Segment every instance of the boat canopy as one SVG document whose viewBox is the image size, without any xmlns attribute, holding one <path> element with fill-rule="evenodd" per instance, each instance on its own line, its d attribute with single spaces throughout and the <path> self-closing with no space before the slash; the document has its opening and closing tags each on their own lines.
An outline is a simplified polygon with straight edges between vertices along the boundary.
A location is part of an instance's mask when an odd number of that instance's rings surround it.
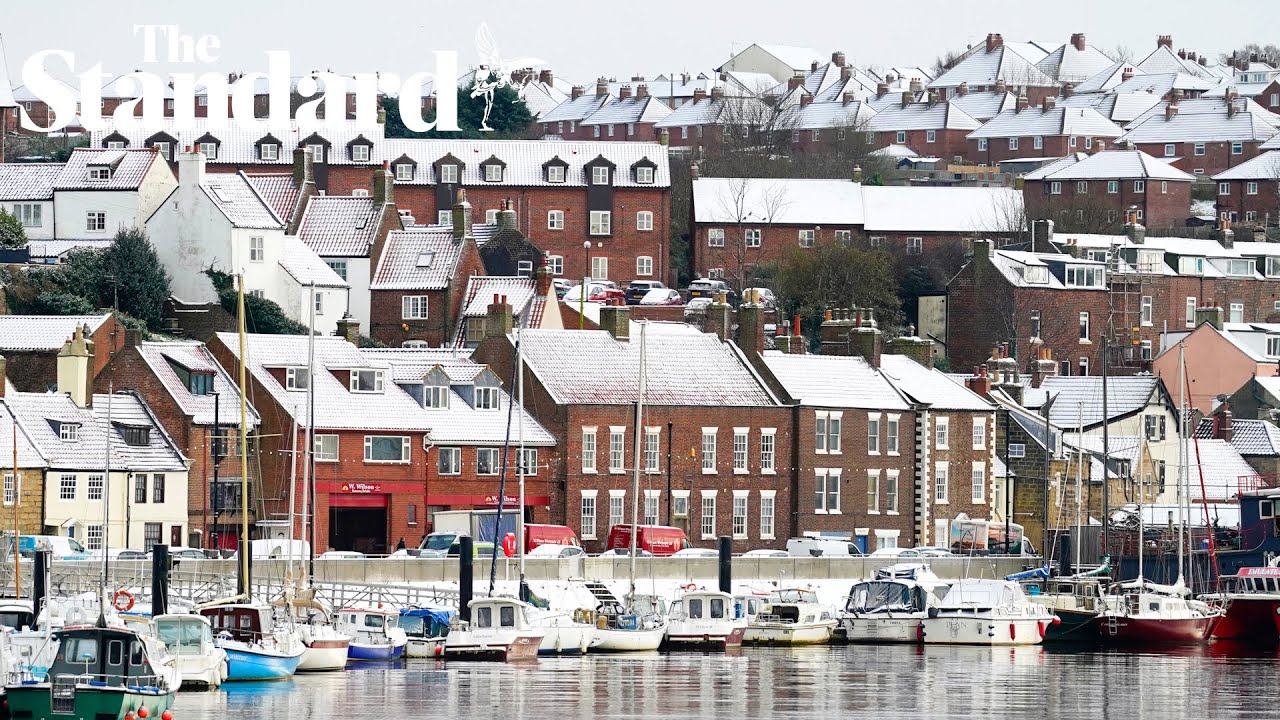
<svg viewBox="0 0 1280 720">
<path fill-rule="evenodd" d="M 962 581 L 953 584 L 941 601 L 939 607 L 943 609 L 963 609 L 990 608 L 1015 604 L 1022 592 L 1016 584 L 1007 581 L 985 580 Z"/>
<path fill-rule="evenodd" d="M 1017 582 L 1016 581 L 1040 579 L 1045 579 L 1051 576 L 1048 566 L 1041 567 L 1005 576 L 1004 580 Z"/>
<path fill-rule="evenodd" d="M 920 612 L 926 609 L 926 601 L 924 588 L 913 582 L 886 580 L 875 580 L 855 584 L 850 591 L 846 607 L 847 612 L 865 613 Z"/>
<path fill-rule="evenodd" d="M 807 603 L 816 604 L 818 601 L 815 591 L 804 589 L 786 589 L 770 592 L 769 599 L 769 603 Z"/>
</svg>

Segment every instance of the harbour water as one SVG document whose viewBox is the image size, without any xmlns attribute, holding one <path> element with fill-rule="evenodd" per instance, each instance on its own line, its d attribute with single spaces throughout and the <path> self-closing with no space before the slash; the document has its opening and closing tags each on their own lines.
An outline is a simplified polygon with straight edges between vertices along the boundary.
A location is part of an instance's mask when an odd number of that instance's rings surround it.
<svg viewBox="0 0 1280 720">
<path fill-rule="evenodd" d="M 755 649 L 736 654 L 659 654 L 546 659 L 522 665 L 420 661 L 352 666 L 344 673 L 299 676 L 287 682 L 225 685 L 221 691 L 180 693 L 174 708 L 175 720 L 260 720 L 382 717 L 490 720 L 523 717 L 547 720 L 649 718 L 771 718 L 781 720 L 819 718 L 935 719 L 940 718 L 1161 718 L 1275 718 L 1280 711 L 1280 668 L 1276 651 L 1253 652 L 1220 645 L 1145 653 L 1059 650 L 1051 647 L 983 648 L 937 646 L 849 646 Z"/>
</svg>

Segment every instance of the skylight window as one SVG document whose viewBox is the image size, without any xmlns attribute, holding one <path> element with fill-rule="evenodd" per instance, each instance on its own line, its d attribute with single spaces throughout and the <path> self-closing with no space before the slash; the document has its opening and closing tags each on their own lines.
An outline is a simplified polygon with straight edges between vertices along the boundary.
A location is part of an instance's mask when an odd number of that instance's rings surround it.
<svg viewBox="0 0 1280 720">
<path fill-rule="evenodd" d="M 419 253 L 416 265 L 419 268 L 429 268 L 432 266 L 434 259 L 434 252 L 428 251 Z"/>
<path fill-rule="evenodd" d="M 355 224 L 356 229 L 364 229 L 367 225 L 368 221 L 368 217 L 360 217 L 356 219 Z"/>
<path fill-rule="evenodd" d="M 231 204 L 232 200 L 226 193 L 221 186 L 213 185 L 211 187 L 211 191 L 219 202 L 227 204 Z"/>
</svg>

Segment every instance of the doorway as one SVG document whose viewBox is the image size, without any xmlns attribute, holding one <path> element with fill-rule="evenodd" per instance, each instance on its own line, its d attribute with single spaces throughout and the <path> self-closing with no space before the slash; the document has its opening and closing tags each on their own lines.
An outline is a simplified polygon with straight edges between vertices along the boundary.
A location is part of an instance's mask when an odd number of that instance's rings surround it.
<svg viewBox="0 0 1280 720">
<path fill-rule="evenodd" d="M 387 554 L 387 509 L 383 507 L 330 507 L 328 547 L 335 550 L 347 550 L 379 555 Z"/>
</svg>

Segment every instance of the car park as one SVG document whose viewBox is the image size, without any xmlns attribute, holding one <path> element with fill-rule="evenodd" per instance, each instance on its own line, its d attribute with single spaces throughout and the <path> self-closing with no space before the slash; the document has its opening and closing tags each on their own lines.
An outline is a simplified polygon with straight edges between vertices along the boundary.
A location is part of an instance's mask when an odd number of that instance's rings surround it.
<svg viewBox="0 0 1280 720">
<path fill-rule="evenodd" d="M 713 298 L 717 292 L 725 292 L 732 302 L 733 292 L 724 280 L 703 279 L 693 280 L 687 291 L 690 298 Z"/>
<path fill-rule="evenodd" d="M 652 290 L 657 289 L 665 289 L 665 285 L 659 281 L 643 280 L 633 280 L 628 286 L 625 292 L 625 296 L 626 304 L 631 305 L 641 304 L 641 300 Z"/>
<path fill-rule="evenodd" d="M 563 299 L 571 287 L 573 287 L 573 283 L 566 279 L 560 278 L 552 279 L 552 286 L 554 289 L 558 299 Z"/>
<path fill-rule="evenodd" d="M 666 288 L 656 288 L 647 292 L 638 304 L 642 306 L 678 306 L 683 304 L 682 298 L 677 290 Z"/>
</svg>

